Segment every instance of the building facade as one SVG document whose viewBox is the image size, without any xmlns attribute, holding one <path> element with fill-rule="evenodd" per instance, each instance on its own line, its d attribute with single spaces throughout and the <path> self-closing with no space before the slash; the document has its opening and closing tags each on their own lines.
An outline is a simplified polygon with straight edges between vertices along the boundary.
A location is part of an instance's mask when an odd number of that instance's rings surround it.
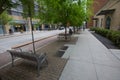
<svg viewBox="0 0 120 80">
<path fill-rule="evenodd" d="M 22 4 L 19 4 L 19 6 L 18 4 L 16 8 L 12 8 L 8 10 L 8 15 L 12 17 L 13 20 L 8 23 L 10 24 L 2 25 L 0 25 L 0 34 L 6 33 L 4 34 L 9 34 L 9 31 L 12 30 L 12 32 L 21 32 L 30 31 L 31 30 L 30 19 L 29 17 L 25 19 L 24 17 L 23 19 L 23 13 L 24 15 L 23 10 Z M 36 24 L 37 24 L 39 20 L 37 19 L 32 19 L 32 25 L 35 26 L 36 26 Z M 41 26 L 37 25 L 37 27 L 33 27 L 36 28 L 33 30 L 39 29 L 39 31 L 41 27 L 42 28 Z M 36 4 L 35 6 L 35 10 L 38 10 L 38 8 Z M 17 0 L 12 0 L 13 3 L 16 3 Z M 0 23 L 2 24 L 2 22 Z"/>
<path fill-rule="evenodd" d="M 96 20 L 94 17 L 95 14 L 109 1 L 107 0 L 93 0 L 93 11 L 92 9 L 93 13 L 90 19 L 90 21 L 89 21 L 87 26 L 89 27 L 93 27 L 93 20 Z"/>
<path fill-rule="evenodd" d="M 109 0 L 106 5 L 99 10 L 95 15 L 94 18 L 97 20 L 94 20 L 94 25 L 93 23 L 94 27 L 102 27 L 107 29 L 116 30 L 120 30 L 120 0 Z"/>
</svg>

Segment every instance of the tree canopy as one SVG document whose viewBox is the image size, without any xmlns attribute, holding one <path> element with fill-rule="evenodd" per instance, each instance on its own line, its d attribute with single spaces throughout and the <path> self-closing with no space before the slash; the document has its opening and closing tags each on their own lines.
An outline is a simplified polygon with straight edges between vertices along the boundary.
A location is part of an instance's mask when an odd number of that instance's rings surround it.
<svg viewBox="0 0 120 80">
<path fill-rule="evenodd" d="M 55 23 L 59 23 L 59 22 L 63 24 L 65 26 L 68 24 L 66 23 L 70 23 L 70 25 L 77 26 L 82 24 L 84 20 L 85 22 L 89 16 L 91 12 L 90 11 L 91 7 L 90 9 L 92 2 L 92 0 L 80 0 L 76 1 L 70 0 L 37 0 L 39 5 L 40 5 L 40 10 L 39 15 L 38 17 L 44 21 L 42 22 L 47 22 L 51 23 L 51 22 Z"/>
<path fill-rule="evenodd" d="M 89 17 L 92 13 L 91 5 L 93 1 L 94 0 L 21 0 L 14 2 L 11 1 L 13 0 L 0 0 L 0 14 L 5 10 L 9 8 L 14 7 L 16 5 L 22 4 L 23 8 L 23 17 L 27 18 L 28 17 L 32 17 L 32 18 L 36 16 L 36 13 L 37 15 L 36 19 L 37 18 L 39 18 L 41 23 L 53 24 L 55 23 L 59 24 L 57 23 L 62 23 L 62 25 L 67 26 L 67 24 L 74 26 L 79 26 L 83 24 L 83 21 L 85 21 L 89 20 Z M 36 5 L 39 10 L 37 12 L 37 14 L 35 8 L 36 10 Z"/>
<path fill-rule="evenodd" d="M 2 14 L 5 10 L 9 8 L 14 7 L 17 5 L 17 2 L 13 3 L 15 2 L 12 2 L 12 0 L 0 0 L 0 14 Z"/>
<path fill-rule="evenodd" d="M 64 25 L 68 24 L 66 23 L 71 23 L 69 24 L 76 26 L 76 25 L 80 25 L 84 22 L 83 21 L 89 20 L 89 16 L 90 16 L 92 12 L 91 5 L 93 0 L 75 0 L 77 1 L 73 0 L 19 0 L 23 6 L 24 17 L 28 17 L 28 15 L 32 17 L 34 17 L 36 15 L 35 10 L 35 5 L 38 5 L 39 10 L 37 14 L 40 14 L 36 17 L 38 18 L 44 23 L 62 23 Z M 12 0 L 0 0 L 0 14 L 5 10 L 12 7 L 16 4 L 18 4 L 18 2 L 13 3 Z"/>
<path fill-rule="evenodd" d="M 1 24 L 4 25 L 8 23 L 8 22 L 12 20 L 12 17 L 9 16 L 5 10 L 0 16 Z"/>
<path fill-rule="evenodd" d="M 34 15 L 35 10 L 34 12 L 35 8 L 35 0 L 18 0 L 21 2 L 23 9 L 23 14 L 24 12 L 23 17 L 25 17 L 25 18 L 29 16 L 29 17 L 33 17 L 35 14 Z"/>
</svg>

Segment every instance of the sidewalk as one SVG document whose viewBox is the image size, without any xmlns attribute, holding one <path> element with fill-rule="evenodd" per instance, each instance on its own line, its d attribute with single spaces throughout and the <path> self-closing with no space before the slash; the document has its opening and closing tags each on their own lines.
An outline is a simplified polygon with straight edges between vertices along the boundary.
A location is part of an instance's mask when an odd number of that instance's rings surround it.
<svg viewBox="0 0 120 80">
<path fill-rule="evenodd" d="M 63 58 L 65 58 L 69 59 L 63 71 L 59 80 L 120 80 L 120 50 L 110 50 L 108 49 L 99 41 L 87 30 L 86 30 L 82 32 L 81 33 L 77 42 L 76 45 L 73 45 L 69 47 L 73 50 L 69 51 L 66 51 L 64 55 L 63 54 Z"/>
</svg>

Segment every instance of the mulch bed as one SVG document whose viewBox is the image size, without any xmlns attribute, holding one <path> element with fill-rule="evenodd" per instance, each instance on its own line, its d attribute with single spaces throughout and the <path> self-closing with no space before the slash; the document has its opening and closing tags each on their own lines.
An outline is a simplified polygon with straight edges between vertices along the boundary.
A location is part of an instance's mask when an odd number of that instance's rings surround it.
<svg viewBox="0 0 120 80">
<path fill-rule="evenodd" d="M 105 46 L 109 49 L 118 49 L 120 48 L 116 46 L 113 42 L 106 38 L 96 33 L 92 33 L 100 42 L 104 44 L 104 46 Z"/>
<path fill-rule="evenodd" d="M 29 61 L 21 59 L 20 59 L 16 61 L 15 62 L 15 66 L 13 67 L 12 68 L 11 64 L 5 67 L 0 70 L 0 76 L 2 79 L 3 80 L 58 80 L 61 74 L 62 70 L 63 70 L 65 65 L 67 61 L 67 59 L 63 59 L 57 56 L 57 52 L 59 49 L 60 48 L 65 44 L 75 44 L 78 38 L 76 37 L 71 37 L 73 38 L 69 41 L 63 41 L 63 40 L 61 41 L 57 40 L 46 46 L 45 46 L 38 50 L 38 52 L 45 52 L 47 53 L 48 65 L 47 67 L 45 64 L 44 64 L 41 69 L 40 74 L 39 78 L 38 76 L 37 78 L 37 70 L 35 65 L 37 65 L 33 62 Z"/>
</svg>

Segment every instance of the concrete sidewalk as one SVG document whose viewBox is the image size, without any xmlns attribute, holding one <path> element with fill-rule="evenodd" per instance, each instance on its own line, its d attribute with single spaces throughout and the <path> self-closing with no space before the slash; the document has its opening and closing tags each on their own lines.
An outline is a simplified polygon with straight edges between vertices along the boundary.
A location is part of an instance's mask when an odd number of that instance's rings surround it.
<svg viewBox="0 0 120 80">
<path fill-rule="evenodd" d="M 64 55 L 63 54 L 63 58 L 67 58 L 68 60 L 68 61 L 63 71 L 59 80 L 120 80 L 120 54 L 120 50 L 117 50 L 117 54 L 116 51 L 107 49 L 102 43 L 98 40 L 87 30 L 86 30 L 82 32 L 81 33 L 77 42 L 76 45 L 73 45 L 69 47 L 73 50 L 69 51 L 66 51 Z M 116 54 L 118 55 L 115 55 Z"/>
</svg>

